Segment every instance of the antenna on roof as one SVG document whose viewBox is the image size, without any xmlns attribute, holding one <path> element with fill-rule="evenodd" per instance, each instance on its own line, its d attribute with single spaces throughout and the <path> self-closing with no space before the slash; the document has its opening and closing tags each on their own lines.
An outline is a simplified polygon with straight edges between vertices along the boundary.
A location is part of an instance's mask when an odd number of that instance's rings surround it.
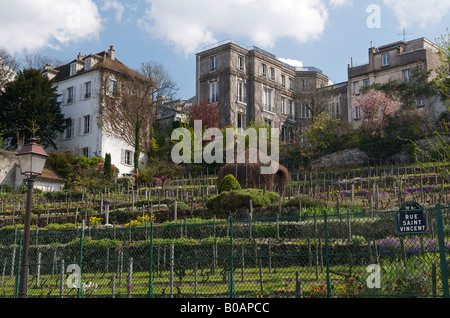
<svg viewBox="0 0 450 318">
<path fill-rule="evenodd" d="M 403 27 L 403 31 L 402 33 L 398 33 L 398 35 L 403 35 L 403 41 L 406 42 L 406 35 L 413 34 L 411 33 L 406 33 L 405 27 Z"/>
</svg>

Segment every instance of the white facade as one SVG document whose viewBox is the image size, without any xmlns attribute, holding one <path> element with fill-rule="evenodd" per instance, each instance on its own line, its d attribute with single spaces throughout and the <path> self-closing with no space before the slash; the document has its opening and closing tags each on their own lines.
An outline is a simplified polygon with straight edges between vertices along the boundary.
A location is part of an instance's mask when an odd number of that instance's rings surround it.
<svg viewBox="0 0 450 318">
<path fill-rule="evenodd" d="M 65 78 L 58 78 L 58 72 L 63 72 L 63 68 L 58 68 L 47 70 L 50 78 L 55 77 L 55 84 L 60 95 L 61 107 L 62 112 L 66 118 L 70 118 L 71 122 L 71 126 L 59 136 L 56 142 L 57 147 L 56 151 L 60 152 L 69 151 L 77 156 L 93 157 L 95 156 L 104 158 L 107 153 L 111 153 L 111 163 L 119 169 L 119 176 L 132 173 L 134 169 L 134 147 L 127 144 L 122 140 L 114 138 L 101 128 L 100 113 L 101 94 L 108 93 L 108 89 L 102 89 L 102 71 L 94 67 L 96 63 L 102 61 L 95 55 L 91 55 L 95 57 L 78 57 L 78 59 L 65 66 L 67 75 Z M 48 153 L 56 149 L 46 149 Z"/>
</svg>

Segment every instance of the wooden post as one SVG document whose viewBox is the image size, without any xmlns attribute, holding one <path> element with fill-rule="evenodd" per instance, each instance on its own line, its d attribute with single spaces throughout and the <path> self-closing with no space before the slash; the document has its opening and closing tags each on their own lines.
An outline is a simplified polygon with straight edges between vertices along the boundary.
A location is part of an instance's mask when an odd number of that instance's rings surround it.
<svg viewBox="0 0 450 318">
<path fill-rule="evenodd" d="M 60 280 L 60 297 L 63 298 L 64 294 L 64 275 L 65 271 L 64 260 L 62 260 L 61 263 Z M 82 278 L 77 278 L 80 279 Z"/>
</svg>

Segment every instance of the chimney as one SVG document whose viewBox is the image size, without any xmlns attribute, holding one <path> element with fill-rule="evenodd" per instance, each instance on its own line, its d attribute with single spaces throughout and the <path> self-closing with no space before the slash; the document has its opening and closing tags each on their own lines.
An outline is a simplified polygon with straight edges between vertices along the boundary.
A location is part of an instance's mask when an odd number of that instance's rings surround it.
<svg viewBox="0 0 450 318">
<path fill-rule="evenodd" d="M 113 46 L 111 44 L 109 51 L 108 49 L 109 56 L 113 61 L 115 58 L 115 51 Z"/>
</svg>

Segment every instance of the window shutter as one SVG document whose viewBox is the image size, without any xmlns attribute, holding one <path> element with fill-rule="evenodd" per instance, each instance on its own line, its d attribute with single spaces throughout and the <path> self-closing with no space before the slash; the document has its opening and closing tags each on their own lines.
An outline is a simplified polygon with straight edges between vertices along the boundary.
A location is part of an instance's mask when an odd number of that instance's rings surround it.
<svg viewBox="0 0 450 318">
<path fill-rule="evenodd" d="M 75 102 L 76 100 L 77 87 L 75 86 L 73 86 L 73 101 L 71 102 Z"/>
<path fill-rule="evenodd" d="M 73 138 L 75 135 L 75 126 L 76 122 L 75 124 L 75 119 L 71 119 L 71 137 Z"/>
<path fill-rule="evenodd" d="M 81 117 L 77 119 L 77 134 L 80 135 L 82 134 L 82 123 L 83 117 Z"/>
<path fill-rule="evenodd" d="M 61 103 L 62 105 L 66 105 L 67 98 L 66 95 L 66 89 L 63 89 L 62 94 L 62 99 Z"/>
<path fill-rule="evenodd" d="M 122 165 L 123 164 L 125 163 L 125 150 L 123 149 L 121 149 L 121 157 L 120 161 Z"/>
</svg>

